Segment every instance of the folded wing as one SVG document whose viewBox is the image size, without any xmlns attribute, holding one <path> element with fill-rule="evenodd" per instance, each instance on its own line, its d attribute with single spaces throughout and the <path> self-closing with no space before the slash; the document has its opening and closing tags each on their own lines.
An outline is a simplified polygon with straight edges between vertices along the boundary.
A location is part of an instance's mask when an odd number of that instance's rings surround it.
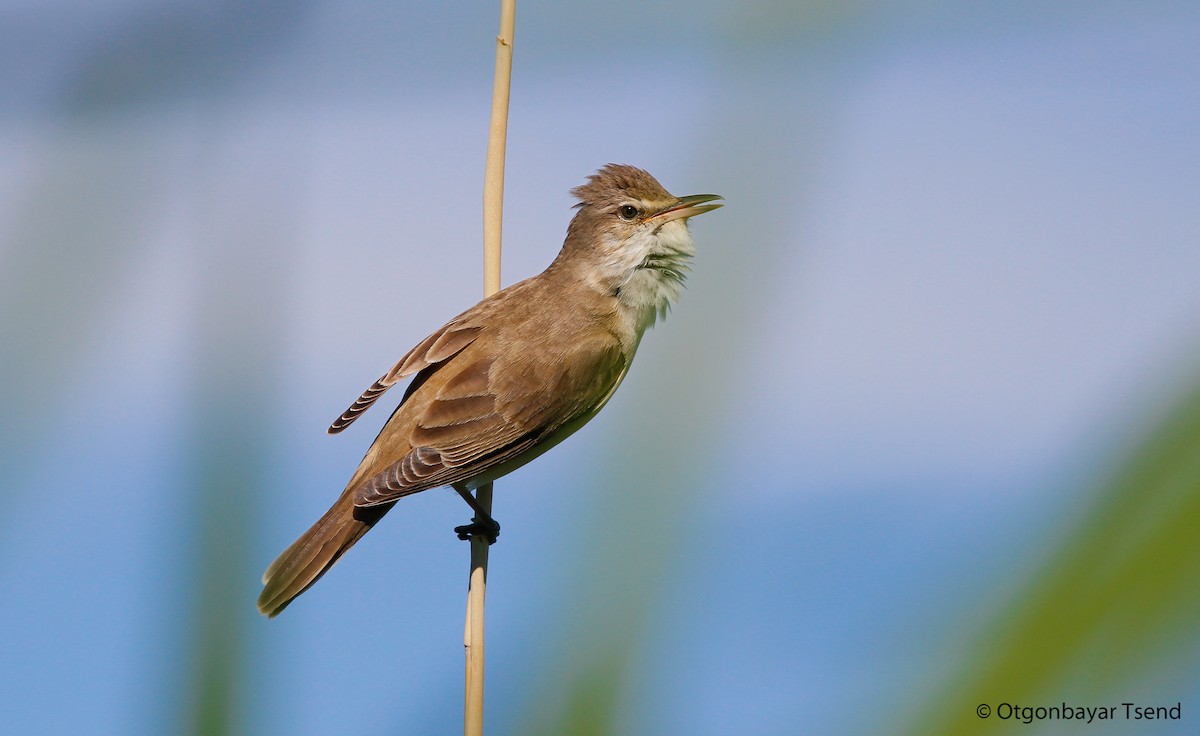
<svg viewBox="0 0 1200 736">
<path fill-rule="evenodd" d="M 535 450 L 565 427 L 572 431 L 601 409 L 623 374 L 628 362 L 616 343 L 601 340 L 571 346 L 569 355 L 560 355 L 548 360 L 522 360 L 524 356 L 505 353 L 504 364 L 479 344 L 428 370 L 450 376 L 443 382 L 428 380 L 418 391 L 433 391 L 433 397 L 414 397 L 409 408 L 419 412 L 408 438 L 408 450 L 395 461 L 364 478 L 355 490 L 355 506 L 375 506 L 418 491 L 466 481 Z"/>
<path fill-rule="evenodd" d="M 401 379 L 449 359 L 467 347 L 479 334 L 481 327 L 453 321 L 431 335 L 411 350 L 386 373 L 362 394 L 326 431 L 330 434 L 340 433 L 376 402 L 380 396 Z"/>
</svg>

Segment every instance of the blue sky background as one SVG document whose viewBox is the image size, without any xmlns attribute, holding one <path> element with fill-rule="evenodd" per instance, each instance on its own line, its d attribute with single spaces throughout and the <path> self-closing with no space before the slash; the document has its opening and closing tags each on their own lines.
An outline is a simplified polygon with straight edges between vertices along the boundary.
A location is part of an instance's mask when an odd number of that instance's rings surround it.
<svg viewBox="0 0 1200 736">
<path fill-rule="evenodd" d="M 493 551 L 488 605 L 488 716 L 491 733 L 551 732 L 578 683 L 610 656 L 618 674 L 611 733 L 898 733 L 937 696 L 1103 495 L 1105 483 L 1200 378 L 1200 8 L 1181 3 L 732 3 L 522 3 L 518 11 L 505 214 L 504 283 L 535 274 L 555 256 L 571 213 L 567 190 L 609 160 L 644 166 L 674 193 L 721 192 L 728 206 L 692 224 L 700 255 L 681 304 L 646 339 L 630 377 L 601 417 L 553 452 L 498 484 L 495 513 L 506 531 Z M 206 672 L 220 672 L 234 734 L 449 733 L 459 729 L 467 549 L 449 530 L 470 515 L 450 491 L 408 498 L 326 577 L 275 621 L 254 612 L 260 571 L 331 503 L 389 411 L 378 409 L 336 439 L 323 429 L 399 355 L 481 294 L 480 195 L 497 9 L 427 4 L 7 1 L 0 9 L 0 392 L 0 504 L 0 712 L 11 733 L 133 734 L 220 732 L 197 715 Z M 1108 699 L 1185 704 L 1183 723 L 1136 724 L 1143 733 L 1185 733 L 1200 707 L 1200 607 L 1178 609 L 1194 623 L 1116 678 Z M 1084 660 L 1039 705 L 1072 697 L 1091 676 Z M 991 723 L 997 732 L 1077 733 L 1078 725 Z"/>
</svg>

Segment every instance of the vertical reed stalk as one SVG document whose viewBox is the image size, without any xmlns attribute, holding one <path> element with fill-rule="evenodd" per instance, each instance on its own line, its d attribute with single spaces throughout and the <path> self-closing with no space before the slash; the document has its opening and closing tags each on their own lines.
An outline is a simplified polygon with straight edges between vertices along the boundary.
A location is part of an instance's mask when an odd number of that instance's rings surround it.
<svg viewBox="0 0 1200 736">
<path fill-rule="evenodd" d="M 500 290 L 501 239 L 505 153 L 515 18 L 515 0 L 501 0 L 500 32 L 497 36 L 493 94 L 485 173 L 483 206 L 484 280 L 485 297 Z M 484 638 L 484 611 L 489 544 L 483 536 L 476 535 L 471 538 L 471 565 L 464 637 L 465 659 L 464 736 L 483 736 Z M 476 498 L 481 508 L 490 515 L 492 506 L 492 486 L 490 482 L 476 490 Z"/>
</svg>

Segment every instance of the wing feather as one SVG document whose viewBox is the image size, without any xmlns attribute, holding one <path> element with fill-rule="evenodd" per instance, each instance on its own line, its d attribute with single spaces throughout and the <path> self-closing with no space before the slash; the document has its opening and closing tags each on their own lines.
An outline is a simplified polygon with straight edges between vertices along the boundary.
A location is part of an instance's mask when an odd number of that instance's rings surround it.
<svg viewBox="0 0 1200 736">
<path fill-rule="evenodd" d="M 362 394 L 326 431 L 330 434 L 340 433 L 376 402 L 380 396 L 401 379 L 449 359 L 463 350 L 475 340 L 482 328 L 478 325 L 462 324 L 456 319 L 429 336 L 406 354 L 386 373 Z"/>
<path fill-rule="evenodd" d="M 455 371 L 425 404 L 408 435 L 408 451 L 358 485 L 354 502 L 356 506 L 375 506 L 426 489 L 463 482 L 534 450 L 565 425 L 588 419 L 606 402 L 629 363 L 617 344 L 607 341 L 572 346 L 572 354 L 536 366 L 523 361 L 506 365 L 474 348 L 457 354 L 435 370 L 439 372 Z M 572 365 L 576 370 L 563 370 L 564 365 Z"/>
</svg>

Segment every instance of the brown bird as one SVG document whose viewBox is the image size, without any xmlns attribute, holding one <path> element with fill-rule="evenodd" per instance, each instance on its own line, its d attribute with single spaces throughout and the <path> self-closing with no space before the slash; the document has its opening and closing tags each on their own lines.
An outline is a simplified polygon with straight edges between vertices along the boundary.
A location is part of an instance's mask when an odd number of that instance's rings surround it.
<svg viewBox="0 0 1200 736">
<path fill-rule="evenodd" d="M 571 193 L 580 200 L 560 253 L 545 271 L 486 298 L 419 343 L 374 384 L 327 429 L 330 434 L 340 433 L 397 381 L 415 374 L 403 397 L 333 506 L 266 569 L 257 608 L 272 618 L 316 581 L 405 495 L 450 485 L 475 508 L 477 524 L 459 528 L 460 537 L 483 532 L 493 541 L 499 527 L 476 505 L 469 491 L 526 464 L 572 434 L 600 411 L 625 377 L 645 330 L 661 318 L 680 293 L 694 250 L 686 219 L 720 207 L 718 195 L 672 196 L 644 169 L 609 163 Z"/>
</svg>

